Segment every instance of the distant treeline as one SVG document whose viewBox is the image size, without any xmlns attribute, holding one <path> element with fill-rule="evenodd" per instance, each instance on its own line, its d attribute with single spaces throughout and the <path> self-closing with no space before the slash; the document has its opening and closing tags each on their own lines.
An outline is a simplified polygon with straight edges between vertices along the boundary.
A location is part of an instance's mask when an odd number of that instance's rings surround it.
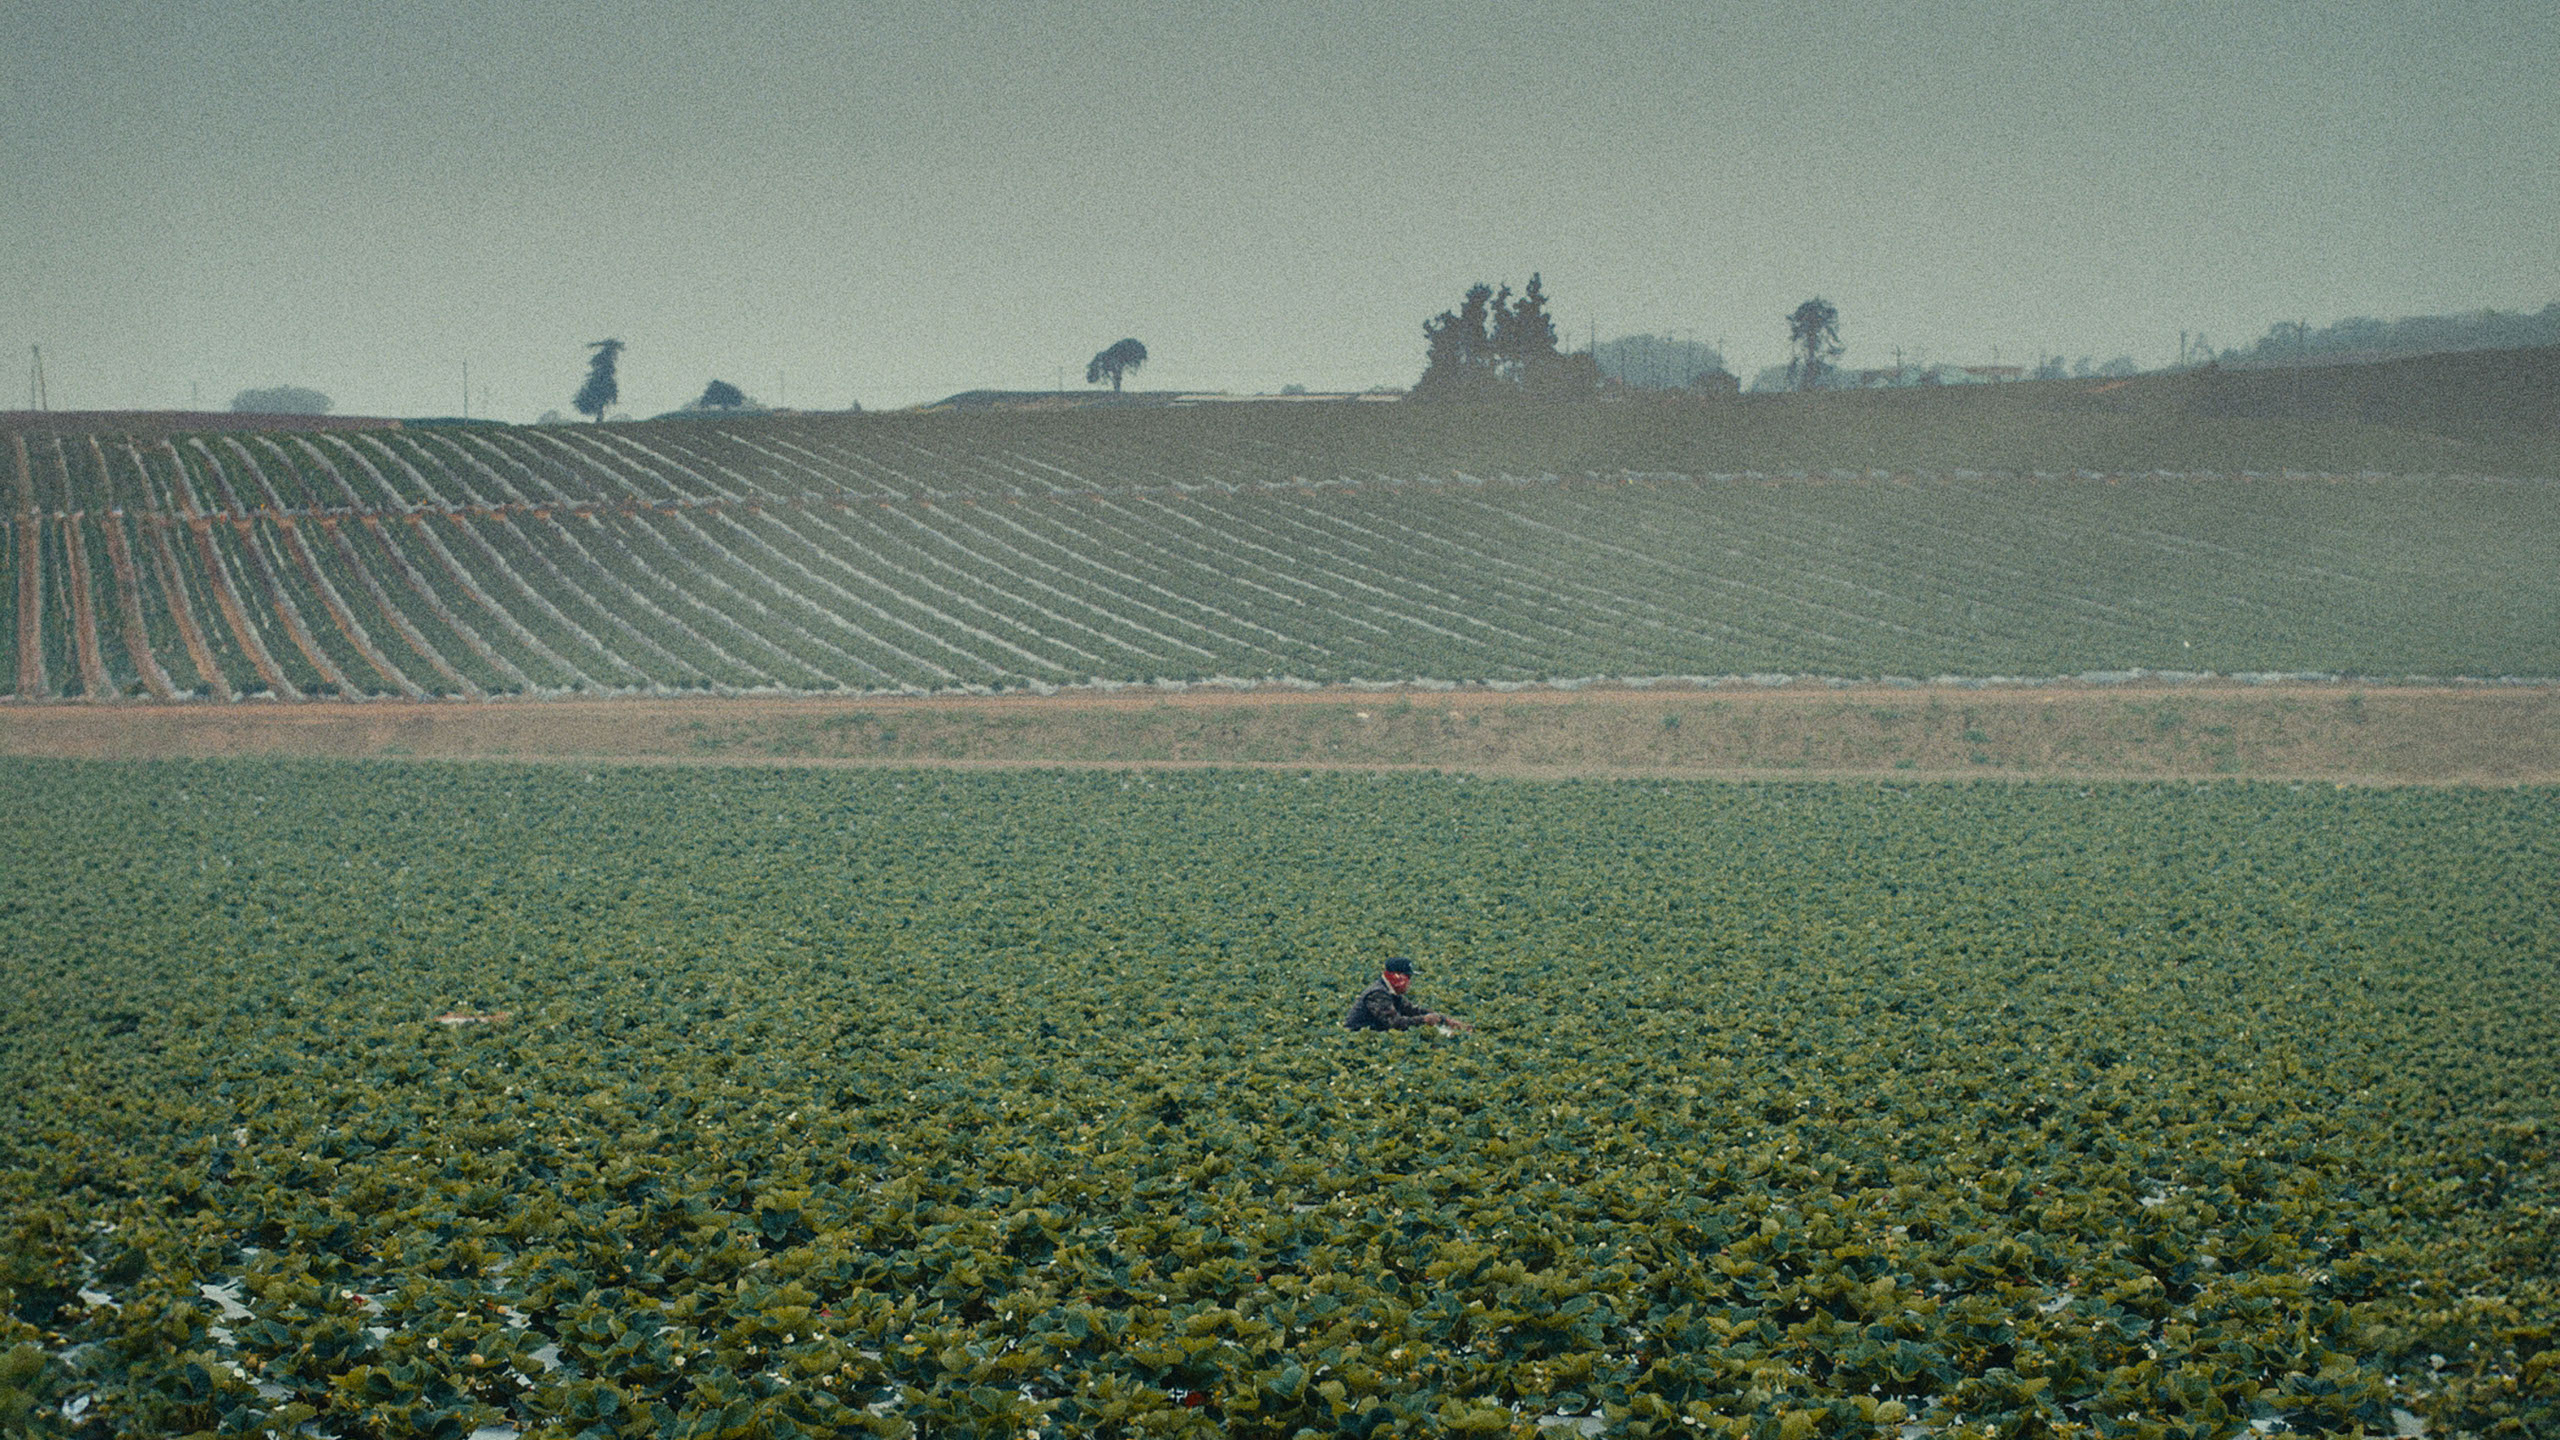
<svg viewBox="0 0 2560 1440">
<path fill-rule="evenodd" d="M 2222 364 L 2285 365 L 2307 359 L 2409 354 L 2560 345 L 2560 302 L 2553 302 L 2538 312 L 2483 310 L 2443 315 L 2409 317 L 2387 321 L 2369 317 L 2351 317 L 2319 329 L 2293 323 L 2278 323 L 2247 350 L 2223 350 L 2217 358 Z"/>
<path fill-rule="evenodd" d="M 1713 346 L 1691 339 L 1646 334 L 1626 336 L 1596 344 L 1592 350 L 1601 376 L 1634 389 L 1669 389 L 1695 386 L 1701 378 L 1725 371 L 1725 357 Z"/>
</svg>

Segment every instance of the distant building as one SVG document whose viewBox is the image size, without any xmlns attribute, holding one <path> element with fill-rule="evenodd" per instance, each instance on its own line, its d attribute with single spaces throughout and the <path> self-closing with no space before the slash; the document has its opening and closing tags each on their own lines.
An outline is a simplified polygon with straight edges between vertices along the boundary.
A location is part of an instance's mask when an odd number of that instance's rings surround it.
<svg viewBox="0 0 2560 1440">
<path fill-rule="evenodd" d="M 2025 367 L 2014 365 L 1959 366 L 1940 364 L 1913 365 L 1836 372 L 1838 388 L 1861 389 L 2001 383 L 2025 379 Z"/>
</svg>

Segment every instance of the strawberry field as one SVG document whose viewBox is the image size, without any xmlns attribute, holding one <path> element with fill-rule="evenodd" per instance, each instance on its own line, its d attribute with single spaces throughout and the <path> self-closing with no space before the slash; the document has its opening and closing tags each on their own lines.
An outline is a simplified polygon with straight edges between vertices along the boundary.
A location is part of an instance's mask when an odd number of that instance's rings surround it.
<svg viewBox="0 0 2560 1440">
<path fill-rule="evenodd" d="M 13 485 L 0 606 L 17 699 L 209 700 L 584 694 L 915 692 L 1204 680 L 1536 682 L 1604 676 L 2045 676 L 2136 670 L 2547 677 L 2558 673 L 2560 493 L 2549 481 L 2218 470 L 1709 470 L 1635 432 L 1587 454 L 1542 433 L 1478 454 L 1434 415 L 1284 414 L 1221 414 L 850 417 L 589 427 L 470 427 L 150 436 L 12 432 L 0 470 Z"/>
<path fill-rule="evenodd" d="M 0 947 L 0 1426 L 12 1434 L 1034 1435 L 2221 1436 L 2277 1432 L 2545 1435 L 2560 1431 L 2560 1116 L 2560 797 L 2551 792 L 2204 786 L 1496 783 L 1453 776 L 677 771 L 248 762 L 106 766 L 14 761 L 0 771 Z M 1348 1035 L 1338 1016 L 1387 953 L 1416 959 L 1419 998 L 1475 1022 L 1468 1035 Z"/>
</svg>

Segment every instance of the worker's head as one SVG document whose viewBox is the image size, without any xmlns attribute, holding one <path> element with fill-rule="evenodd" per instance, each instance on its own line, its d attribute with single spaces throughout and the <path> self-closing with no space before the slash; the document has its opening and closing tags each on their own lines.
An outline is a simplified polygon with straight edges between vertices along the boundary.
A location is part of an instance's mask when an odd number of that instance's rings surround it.
<svg viewBox="0 0 2560 1440">
<path fill-rule="evenodd" d="M 1383 968 L 1381 976 L 1393 992 L 1399 995 L 1405 994 L 1411 982 L 1413 969 L 1410 959 L 1399 956 L 1388 959 Z"/>
</svg>

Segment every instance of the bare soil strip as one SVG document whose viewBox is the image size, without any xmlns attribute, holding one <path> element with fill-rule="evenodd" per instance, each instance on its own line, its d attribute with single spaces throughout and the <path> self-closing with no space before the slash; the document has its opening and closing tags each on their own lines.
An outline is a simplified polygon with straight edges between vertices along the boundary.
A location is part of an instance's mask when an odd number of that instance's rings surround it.
<svg viewBox="0 0 2560 1440">
<path fill-rule="evenodd" d="M 606 763 L 814 764 L 1438 770 L 1527 777 L 2258 778 L 2381 784 L 2560 784 L 2560 687 L 2464 688 L 2217 684 L 2096 688 L 1790 687 L 1755 690 L 1192 691 L 948 698 L 703 698 L 237 705 L 0 705 L 0 755 L 120 759 L 265 756 L 461 758 Z"/>
</svg>

